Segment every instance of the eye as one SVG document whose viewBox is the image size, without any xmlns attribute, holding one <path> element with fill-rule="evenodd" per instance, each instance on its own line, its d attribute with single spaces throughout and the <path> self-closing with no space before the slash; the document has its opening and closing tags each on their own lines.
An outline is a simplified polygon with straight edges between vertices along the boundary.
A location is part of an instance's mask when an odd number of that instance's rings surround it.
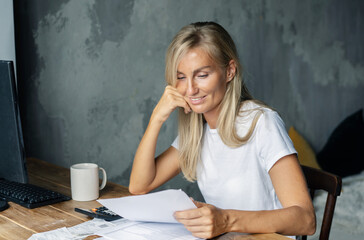
<svg viewBox="0 0 364 240">
<path fill-rule="evenodd" d="M 200 74 L 199 73 L 198 78 L 204 78 L 208 77 L 208 74 Z"/>
<path fill-rule="evenodd" d="M 186 78 L 183 76 L 177 76 L 177 80 L 182 80 Z"/>
</svg>

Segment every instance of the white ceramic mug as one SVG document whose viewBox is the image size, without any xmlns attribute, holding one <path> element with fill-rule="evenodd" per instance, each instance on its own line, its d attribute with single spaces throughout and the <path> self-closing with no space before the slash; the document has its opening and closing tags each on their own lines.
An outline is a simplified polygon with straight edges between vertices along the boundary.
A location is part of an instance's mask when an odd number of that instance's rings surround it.
<svg viewBox="0 0 364 240">
<path fill-rule="evenodd" d="M 78 164 L 72 165 L 70 170 L 71 172 L 71 185 L 72 199 L 78 201 L 89 201 L 97 199 L 99 196 L 99 190 L 102 190 L 106 186 L 107 176 L 105 170 L 96 164 L 92 163 L 80 163 Z M 102 171 L 103 174 L 101 186 L 99 186 L 99 171 Z"/>
</svg>

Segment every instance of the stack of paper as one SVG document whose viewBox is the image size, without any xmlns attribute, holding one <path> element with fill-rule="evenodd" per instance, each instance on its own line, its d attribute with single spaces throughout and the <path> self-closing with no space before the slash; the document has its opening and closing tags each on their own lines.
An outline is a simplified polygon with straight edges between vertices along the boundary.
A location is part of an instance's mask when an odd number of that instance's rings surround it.
<svg viewBox="0 0 364 240">
<path fill-rule="evenodd" d="M 174 239 L 183 240 L 198 239 L 185 229 L 183 225 L 177 222 L 173 216 L 174 212 L 179 211 L 196 208 L 196 207 L 190 198 L 181 190 L 166 190 L 164 191 L 142 195 L 141 195 L 110 199 L 101 199 L 97 201 L 112 211 L 125 218 L 113 227 L 102 230 L 104 231 L 97 232 L 97 234 L 107 239 L 150 240 L 156 239 L 161 240 L 167 240 Z"/>
<path fill-rule="evenodd" d="M 195 237 L 187 230 L 186 230 L 182 224 L 172 223 L 139 222 L 132 221 L 125 219 L 114 221 L 115 227 L 110 227 L 100 231 L 95 234 L 103 237 L 103 239 L 118 240 L 176 240 L 193 240 L 200 239 Z"/>
<path fill-rule="evenodd" d="M 187 194 L 181 190 L 176 190 L 172 189 L 143 195 L 132 196 L 109 199 L 101 199 L 97 201 L 112 211 L 125 218 L 130 220 L 137 221 L 155 222 L 178 223 L 173 216 L 174 212 L 179 211 L 197 208 Z"/>
</svg>

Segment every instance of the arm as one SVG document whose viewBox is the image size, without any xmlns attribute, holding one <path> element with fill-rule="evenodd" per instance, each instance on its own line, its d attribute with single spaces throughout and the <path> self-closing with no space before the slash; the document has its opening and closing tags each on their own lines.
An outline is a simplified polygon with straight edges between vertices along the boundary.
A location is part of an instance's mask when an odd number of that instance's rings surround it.
<svg viewBox="0 0 364 240">
<path fill-rule="evenodd" d="M 134 194 L 144 194 L 156 188 L 175 176 L 180 172 L 178 160 L 178 152 L 175 148 L 171 147 L 155 159 L 155 153 L 158 135 L 163 124 L 177 107 L 183 107 L 186 114 L 190 112 L 190 108 L 184 99 L 182 95 L 178 93 L 176 89 L 170 86 L 167 86 L 160 100 L 154 110 L 150 119 L 148 126 L 136 152 L 130 178 L 129 191 Z"/>
<path fill-rule="evenodd" d="M 198 237 L 209 238 L 228 232 L 263 233 L 273 233 L 275 232 L 287 235 L 312 235 L 315 231 L 316 225 L 314 209 L 308 192 L 304 177 L 299 165 L 296 155 L 289 155 L 282 158 L 271 168 L 269 173 L 277 195 L 283 207 L 282 209 L 262 211 L 223 210 L 211 205 L 202 203 L 195 203 L 199 208 L 191 210 L 178 212 L 175 215 L 178 221 L 184 224 L 186 228 Z"/>
</svg>

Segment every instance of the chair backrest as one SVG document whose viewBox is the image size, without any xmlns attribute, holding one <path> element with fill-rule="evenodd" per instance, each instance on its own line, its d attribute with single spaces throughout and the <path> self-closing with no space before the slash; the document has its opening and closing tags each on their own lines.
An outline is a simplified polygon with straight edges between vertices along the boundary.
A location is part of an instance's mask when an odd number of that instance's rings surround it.
<svg viewBox="0 0 364 240">
<path fill-rule="evenodd" d="M 328 192 L 324 213 L 320 233 L 319 240 L 328 240 L 335 208 L 336 198 L 340 195 L 342 186 L 342 182 L 341 177 L 335 175 L 321 170 L 305 166 L 301 166 L 307 182 L 308 187 L 310 190 L 311 197 L 313 200 L 315 190 L 324 190 Z M 308 239 L 304 235 L 302 239 Z"/>
</svg>

